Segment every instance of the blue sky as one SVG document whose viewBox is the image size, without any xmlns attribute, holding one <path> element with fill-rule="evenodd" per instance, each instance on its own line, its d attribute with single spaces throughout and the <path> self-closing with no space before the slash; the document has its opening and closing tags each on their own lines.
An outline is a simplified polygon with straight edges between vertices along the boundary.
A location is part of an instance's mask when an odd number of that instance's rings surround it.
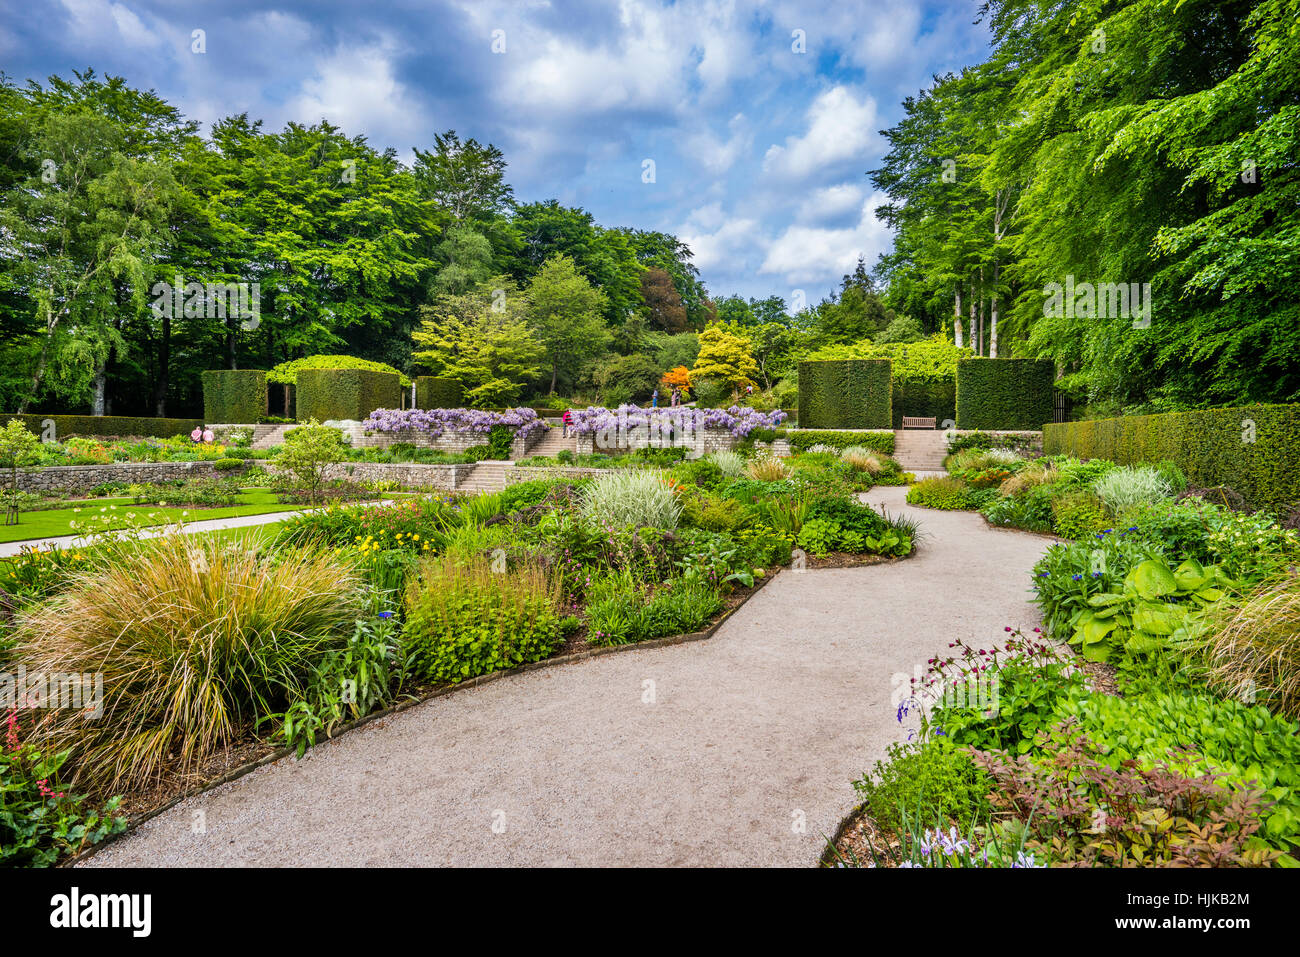
<svg viewBox="0 0 1300 957">
<path fill-rule="evenodd" d="M 672 231 L 690 244 L 712 294 L 821 298 L 863 253 L 871 264 L 892 239 L 872 213 L 878 202 L 866 175 L 885 150 L 878 132 L 898 120 L 902 98 L 929 84 L 930 76 L 984 60 L 988 39 L 974 0 L 861 2 L 582 0 L 478 0 L 386 3 L 133 0 L 8 0 L 0 31 L 0 68 L 19 81 L 93 67 L 159 93 L 202 124 L 244 110 L 276 130 L 288 121 L 329 121 L 409 159 L 412 147 L 428 147 L 436 131 L 451 129 L 502 148 L 519 201 L 553 198 L 586 208 L 602 224 Z M 194 30 L 204 30 L 206 53 L 192 52 Z M 654 183 L 643 182 L 647 159 L 654 162 Z"/>
</svg>

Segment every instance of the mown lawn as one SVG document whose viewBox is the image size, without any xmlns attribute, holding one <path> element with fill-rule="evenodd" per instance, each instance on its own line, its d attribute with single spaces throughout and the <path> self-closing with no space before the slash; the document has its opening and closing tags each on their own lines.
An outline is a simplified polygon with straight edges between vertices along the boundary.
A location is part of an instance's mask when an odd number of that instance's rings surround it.
<svg viewBox="0 0 1300 957">
<path fill-rule="evenodd" d="M 68 508 L 21 513 L 19 525 L 0 526 L 0 542 L 11 542 L 35 539 L 43 540 L 54 537 L 77 534 L 79 530 L 71 527 L 75 521 L 84 526 L 89 518 L 111 511 L 122 514 L 137 514 L 146 525 L 167 525 L 183 519 L 188 522 L 297 510 L 303 506 L 279 503 L 275 493 L 267 489 L 246 489 L 238 497 L 239 505 L 209 508 L 191 506 L 165 507 L 154 505 L 134 505 L 130 498 L 112 498 L 89 500 L 78 511 Z"/>
</svg>

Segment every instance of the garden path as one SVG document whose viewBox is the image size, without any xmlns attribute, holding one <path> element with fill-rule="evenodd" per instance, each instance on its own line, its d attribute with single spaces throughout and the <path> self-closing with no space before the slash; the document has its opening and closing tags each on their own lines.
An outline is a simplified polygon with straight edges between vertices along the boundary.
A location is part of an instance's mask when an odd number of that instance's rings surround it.
<svg viewBox="0 0 1300 957">
<path fill-rule="evenodd" d="M 1050 543 L 1045 537 L 989 528 L 977 514 L 910 509 L 903 488 L 878 488 L 865 500 L 919 520 L 924 536 L 916 555 L 905 561 L 873 567 L 782 572 L 706 641 L 606 655 L 520 674 L 436 698 L 317 747 L 300 760 L 285 759 L 180 804 L 105 848 L 86 863 L 97 866 L 492 865 L 812 865 L 855 800 L 850 783 L 909 731 L 896 720 L 895 690 L 956 638 L 985 647 L 1004 638 L 1004 625 L 1030 628 L 1039 621 L 1027 589 L 1032 565 Z"/>
</svg>

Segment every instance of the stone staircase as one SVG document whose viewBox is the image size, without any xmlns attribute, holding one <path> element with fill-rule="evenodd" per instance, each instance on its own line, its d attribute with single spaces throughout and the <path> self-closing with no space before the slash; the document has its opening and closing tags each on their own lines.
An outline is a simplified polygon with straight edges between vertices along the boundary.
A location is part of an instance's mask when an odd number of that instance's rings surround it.
<svg viewBox="0 0 1300 957">
<path fill-rule="evenodd" d="M 268 426 L 262 425 L 257 426 L 251 448 L 258 450 L 265 450 L 283 443 L 286 431 L 297 426 L 293 424 L 277 424 Z"/>
<path fill-rule="evenodd" d="M 544 435 L 542 439 L 529 450 L 528 456 L 535 456 L 554 457 L 558 452 L 567 450 L 576 454 L 577 446 L 576 436 L 572 435 L 564 437 L 562 426 L 552 428 Z"/>
<path fill-rule="evenodd" d="M 944 431 L 935 429 L 895 430 L 895 447 L 894 456 L 904 471 L 916 473 L 925 472 L 944 472 L 943 460 L 947 453 L 947 443 Z"/>
<path fill-rule="evenodd" d="M 477 463 L 468 476 L 458 482 L 454 491 L 467 494 L 502 491 L 506 486 L 505 471 L 514 464 L 507 460 L 485 460 Z"/>
</svg>

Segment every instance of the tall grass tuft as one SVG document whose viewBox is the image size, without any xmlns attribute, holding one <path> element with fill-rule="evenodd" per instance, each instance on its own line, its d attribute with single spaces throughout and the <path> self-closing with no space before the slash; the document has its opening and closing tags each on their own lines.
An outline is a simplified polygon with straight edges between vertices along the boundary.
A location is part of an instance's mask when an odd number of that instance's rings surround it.
<svg viewBox="0 0 1300 957">
<path fill-rule="evenodd" d="M 681 506 L 673 492 L 657 470 L 619 470 L 610 474 L 599 476 L 584 488 L 580 511 L 585 519 L 601 527 L 631 525 L 670 529 L 676 528 L 681 512 Z"/>
<path fill-rule="evenodd" d="M 711 454 L 708 459 L 718 466 L 726 477 L 735 478 L 743 476 L 745 472 L 746 461 L 743 456 L 732 450 L 721 450 Z"/>
<path fill-rule="evenodd" d="M 247 540 L 170 535 L 124 548 L 117 562 L 74 575 L 65 591 L 18 619 L 16 656 L 32 674 L 102 674 L 102 713 L 97 717 L 74 709 L 51 710 L 38 735 L 54 751 L 69 750 L 76 782 L 112 791 L 146 784 L 170 766 L 186 772 L 237 738 L 258 719 L 283 708 L 286 701 L 300 693 L 321 654 L 346 642 L 358 613 L 358 580 L 353 570 L 318 552 L 292 551 L 278 553 L 273 561 L 259 556 Z"/>
<path fill-rule="evenodd" d="M 866 472 L 872 476 L 877 476 L 887 470 L 888 466 L 885 459 L 878 453 L 860 446 L 851 446 L 844 449 L 840 454 L 840 458 L 855 469 Z"/>
<path fill-rule="evenodd" d="M 1276 713 L 1292 719 L 1300 718 L 1300 577 L 1293 573 L 1258 588 L 1237 607 L 1225 607 L 1216 611 L 1210 629 L 1190 645 L 1193 658 L 1203 666 L 1207 683 L 1221 693 L 1249 701 L 1259 700 Z"/>
<path fill-rule="evenodd" d="M 779 457 L 769 455 L 753 459 L 746 468 L 746 474 L 751 478 L 761 481 L 780 481 L 789 477 L 789 470 Z"/>
<path fill-rule="evenodd" d="M 1093 490 L 1113 514 L 1132 506 L 1152 503 L 1171 496 L 1171 483 L 1153 466 L 1124 466 L 1109 470 L 1093 481 Z"/>
</svg>

